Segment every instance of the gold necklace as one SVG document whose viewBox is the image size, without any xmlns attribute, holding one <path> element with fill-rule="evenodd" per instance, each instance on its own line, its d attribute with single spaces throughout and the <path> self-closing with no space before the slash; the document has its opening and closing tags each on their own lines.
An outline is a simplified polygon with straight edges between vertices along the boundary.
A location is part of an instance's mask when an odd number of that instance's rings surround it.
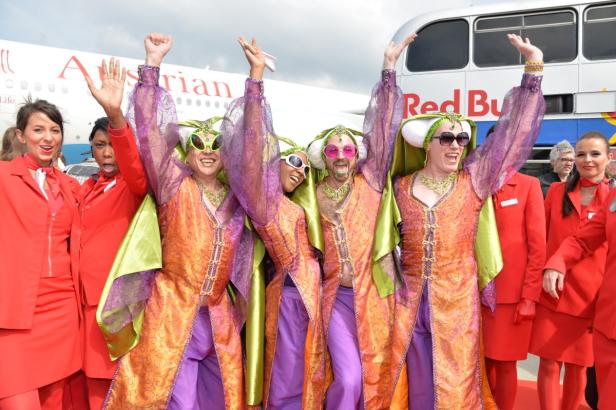
<svg viewBox="0 0 616 410">
<path fill-rule="evenodd" d="M 445 194 L 457 176 L 457 172 L 453 172 L 443 179 L 439 180 L 429 177 L 422 173 L 419 174 L 420 182 L 429 189 L 438 194 L 441 195 Z"/>
<path fill-rule="evenodd" d="M 344 182 L 344 184 L 337 188 L 333 188 L 326 183 L 328 182 L 324 182 L 323 188 L 323 192 L 327 198 L 336 202 L 340 202 L 343 198 L 344 199 L 350 190 L 350 181 Z"/>
<path fill-rule="evenodd" d="M 214 207 L 218 208 L 226 196 L 228 192 L 228 188 L 226 185 L 222 185 L 222 188 L 215 192 L 210 191 L 201 181 L 196 181 L 199 187 L 208 200 Z"/>
</svg>

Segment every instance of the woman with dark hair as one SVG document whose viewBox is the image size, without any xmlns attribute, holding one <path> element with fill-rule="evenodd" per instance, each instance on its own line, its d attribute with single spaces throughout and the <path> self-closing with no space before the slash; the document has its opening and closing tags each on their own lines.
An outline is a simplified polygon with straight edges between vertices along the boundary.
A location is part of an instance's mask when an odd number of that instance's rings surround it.
<svg viewBox="0 0 616 410">
<path fill-rule="evenodd" d="M 559 409 L 560 391 L 560 367 L 565 363 L 562 409 L 576 409 L 583 400 L 587 367 L 593 365 L 592 340 L 592 324 L 596 296 L 603 278 L 607 249 L 607 244 L 603 244 L 591 255 L 570 266 L 566 273 L 567 281 L 559 280 L 559 294 L 549 295 L 543 292 L 537 305 L 529 352 L 541 357 L 538 375 L 538 390 L 541 407 L 545 409 Z M 576 173 L 566 182 L 556 183 L 551 186 L 545 201 L 547 233 L 547 257 L 551 257 L 566 238 L 574 234 L 591 220 L 603 206 L 609 192 L 605 171 L 610 158 L 608 140 L 599 132 L 591 132 L 582 136 L 577 142 L 575 148 Z M 550 260 L 546 266 L 551 266 Z"/>
<path fill-rule="evenodd" d="M 0 150 L 0 161 L 10 161 L 16 157 L 22 155 L 25 151 L 25 145 L 19 141 L 16 137 L 16 127 L 10 127 L 5 130 L 2 141 L 2 146 Z"/>
<path fill-rule="evenodd" d="M 56 106 L 44 100 L 28 101 L 17 113 L 16 138 L 26 146 L 26 154 L 7 162 L 0 162 L 0 213 L 3 219 L 0 229 L 0 335 L 0 350 L 3 354 L 0 370 L 0 409 L 60 409 L 62 405 L 64 380 L 81 367 L 79 320 L 79 280 L 77 267 L 80 241 L 79 216 L 76 197 L 78 183 L 53 167 L 52 162 L 61 148 L 63 136 L 63 118 Z"/>
<path fill-rule="evenodd" d="M 305 148 L 294 145 L 291 140 L 282 140 L 292 146 L 283 153 L 279 153 L 279 139 L 274 136 L 269 106 L 264 96 L 263 75 L 266 57 L 254 39 L 250 45 L 241 37 L 239 41 L 250 65 L 250 77 L 246 80 L 245 95 L 234 101 L 226 114 L 222 129 L 224 139 L 221 155 L 227 168 L 230 186 L 251 219 L 274 264 L 275 272 L 266 289 L 265 308 L 265 348 L 263 406 L 267 409 L 322 409 L 325 387 L 325 359 L 326 349 L 321 314 L 321 273 L 316 250 L 311 242 L 309 221 L 302 206 L 291 195 L 308 178 L 310 168 Z"/>
<path fill-rule="evenodd" d="M 103 60 L 102 88 L 98 89 L 88 80 L 88 85 L 93 96 L 105 111 L 107 117 L 99 118 L 95 123 L 89 138 L 93 156 L 101 170 L 91 177 L 83 184 L 80 195 L 81 230 L 80 278 L 84 295 L 82 302 L 85 340 L 83 369 L 87 377 L 88 399 L 91 410 L 96 410 L 101 408 L 117 365 L 110 360 L 107 345 L 97 324 L 96 312 L 104 285 L 112 266 L 116 253 L 132 219 L 147 192 L 148 187 L 145 172 L 139 156 L 133 132 L 124 117 L 121 108 L 126 71 L 120 69 L 119 61 L 112 58 L 108 66 Z"/>
</svg>

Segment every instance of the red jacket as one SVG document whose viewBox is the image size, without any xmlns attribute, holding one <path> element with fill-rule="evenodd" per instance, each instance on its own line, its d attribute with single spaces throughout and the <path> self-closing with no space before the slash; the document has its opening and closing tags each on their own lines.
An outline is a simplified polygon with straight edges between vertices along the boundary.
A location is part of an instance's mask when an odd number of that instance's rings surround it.
<svg viewBox="0 0 616 410">
<path fill-rule="evenodd" d="M 538 302 L 542 284 L 542 272 L 546 257 L 546 244 L 545 213 L 542 193 L 539 181 L 535 178 L 517 172 L 493 197 L 496 219 L 504 262 L 503 269 L 495 279 L 497 303 L 517 303 L 522 298 Z"/>
<path fill-rule="evenodd" d="M 594 302 L 603 278 L 608 244 L 604 243 L 591 255 L 570 266 L 566 273 L 564 284 L 564 290 L 557 301 L 546 293 L 542 292 L 540 303 L 550 309 L 577 317 L 592 318 L 594 313 Z M 561 211 L 566 182 L 552 184 L 546 198 L 546 217 L 548 229 L 547 242 L 547 253 L 549 258 L 557 251 L 559 247 L 566 238 L 576 233 L 594 218 L 603 205 L 609 193 L 609 188 L 607 182 L 603 182 L 597 188 L 594 199 L 583 211 L 580 201 L 580 191 L 579 184 L 573 191 L 568 194 L 574 206 L 574 210 L 567 217 L 563 218 Z M 546 266 L 546 268 L 554 262 L 550 258 Z"/>
<path fill-rule="evenodd" d="M 9 162 L 0 162 L 0 213 L 2 220 L 0 227 L 0 329 L 31 329 L 42 270 L 47 266 L 46 256 L 48 252 L 51 221 L 51 215 L 48 204 L 27 167 L 23 157 L 19 157 Z M 80 227 L 76 195 L 79 186 L 74 179 L 57 171 L 64 202 L 72 214 L 72 224 L 70 238 L 71 272 L 78 299 L 79 297 L 79 280 L 78 275 Z"/>
<path fill-rule="evenodd" d="M 548 262 L 546 267 L 562 272 L 573 266 L 577 266 L 578 262 L 598 250 L 603 251 L 607 241 L 608 251 L 604 277 L 599 292 L 595 308 L 594 327 L 609 338 L 616 340 L 616 189 L 611 191 L 596 215 L 577 232 L 575 236 L 566 239 L 555 254 Z M 565 276 L 565 285 L 569 279 L 569 276 Z"/>
<path fill-rule="evenodd" d="M 147 184 L 145 172 L 139 157 L 133 133 L 127 123 L 125 129 L 115 130 L 110 128 L 108 132 L 120 172 L 114 177 L 116 181 L 106 184 L 107 190 L 100 189 L 97 185 L 98 175 L 92 177 L 84 183 L 80 196 L 81 232 L 81 249 L 80 276 L 86 305 L 97 306 L 118 248 L 136 211 L 140 205 L 147 191 Z"/>
</svg>

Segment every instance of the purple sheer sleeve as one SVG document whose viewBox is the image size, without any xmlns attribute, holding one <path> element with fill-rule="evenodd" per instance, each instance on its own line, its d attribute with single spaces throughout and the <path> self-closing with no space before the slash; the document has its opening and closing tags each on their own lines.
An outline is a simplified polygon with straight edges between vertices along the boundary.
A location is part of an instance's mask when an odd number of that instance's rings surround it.
<svg viewBox="0 0 616 410">
<path fill-rule="evenodd" d="M 520 86 L 512 89 L 506 96 L 503 103 L 501 114 L 493 132 L 480 147 L 470 154 L 465 161 L 464 168 L 469 172 L 475 192 L 482 200 L 498 191 L 506 181 L 508 176 L 522 167 L 529 156 L 538 135 L 545 107 L 545 103 L 541 89 L 542 76 L 524 74 Z"/>
<path fill-rule="evenodd" d="M 386 176 L 389 169 L 396 133 L 401 122 L 403 114 L 403 106 L 402 91 L 396 86 L 396 74 L 394 70 L 383 70 L 382 79 L 373 89 L 370 102 L 365 114 L 365 118 L 363 127 L 364 137 L 363 141 L 367 149 L 367 157 L 360 165 L 362 173 L 372 188 L 378 191 L 382 191 L 385 185 Z"/>
<path fill-rule="evenodd" d="M 139 81 L 136 85 L 131 96 L 127 117 L 136 133 L 140 155 L 147 175 L 148 181 L 159 206 L 165 204 L 175 195 L 183 178 L 191 173 L 189 169 L 178 159 L 174 155 L 174 149 L 179 140 L 176 111 L 172 98 L 167 91 L 158 86 L 159 67 L 139 66 Z"/>
<path fill-rule="evenodd" d="M 246 211 L 249 217 L 256 223 L 262 225 L 268 222 L 275 216 L 282 193 L 279 172 L 279 155 L 278 142 L 274 135 L 270 109 L 263 95 L 263 82 L 247 78 L 244 96 L 233 101 L 224 118 L 221 130 L 224 139 L 221 151 L 223 162 L 230 186 L 241 205 Z"/>
</svg>

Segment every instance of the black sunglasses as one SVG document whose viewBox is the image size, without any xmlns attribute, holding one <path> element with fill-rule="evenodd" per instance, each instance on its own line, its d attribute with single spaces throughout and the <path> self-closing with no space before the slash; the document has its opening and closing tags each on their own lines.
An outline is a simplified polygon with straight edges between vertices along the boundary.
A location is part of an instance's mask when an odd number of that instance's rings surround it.
<svg viewBox="0 0 616 410">
<path fill-rule="evenodd" d="M 454 140 L 456 141 L 458 145 L 463 147 L 469 144 L 470 140 L 470 136 L 466 132 L 462 132 L 456 135 L 450 132 L 444 132 L 439 136 L 435 136 L 432 138 L 439 139 L 440 145 L 447 146 L 452 145 Z"/>
</svg>

